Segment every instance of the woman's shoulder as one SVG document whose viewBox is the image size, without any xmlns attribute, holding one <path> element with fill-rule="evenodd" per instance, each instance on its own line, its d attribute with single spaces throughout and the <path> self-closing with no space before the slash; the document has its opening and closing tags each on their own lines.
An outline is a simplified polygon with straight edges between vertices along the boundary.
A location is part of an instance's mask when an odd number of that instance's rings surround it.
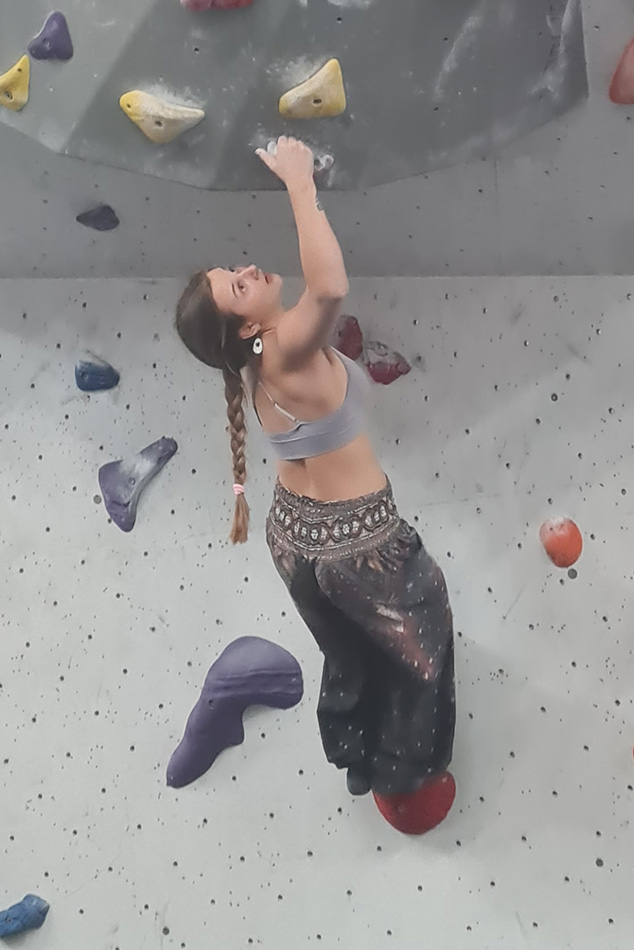
<svg viewBox="0 0 634 950">
<path fill-rule="evenodd" d="M 306 356 L 300 361 L 289 365 L 285 360 L 285 353 L 271 341 L 273 345 L 268 347 L 261 364 L 261 378 L 267 378 L 271 380 L 280 379 L 285 377 L 291 379 L 308 374 L 313 374 L 320 369 L 325 369 L 329 366 L 336 368 L 338 364 L 337 355 L 341 355 L 330 346 L 323 347 Z"/>
</svg>

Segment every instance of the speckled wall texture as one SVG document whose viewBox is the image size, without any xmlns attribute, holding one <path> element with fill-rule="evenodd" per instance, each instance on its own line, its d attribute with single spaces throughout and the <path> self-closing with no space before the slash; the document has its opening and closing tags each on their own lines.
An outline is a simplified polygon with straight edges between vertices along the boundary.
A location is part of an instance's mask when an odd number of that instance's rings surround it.
<svg viewBox="0 0 634 950">
<path fill-rule="evenodd" d="M 253 531 L 247 547 L 232 550 L 226 540 L 233 497 L 221 383 L 184 352 L 169 323 L 179 281 L 6 281 L 0 284 L 0 423 L 3 477 L 0 498 L 0 607 L 3 651 L 0 672 L 0 889 L 7 905 L 33 891 L 51 902 L 50 918 L 28 946 L 57 950 L 141 950 L 145 948 L 325 948 L 497 950 L 529 945 L 537 950 L 623 950 L 633 934 L 630 815 L 634 804 L 631 546 L 634 405 L 632 279 L 525 279 L 353 280 L 349 306 L 365 330 L 405 353 L 414 370 L 388 387 L 374 386 L 372 431 L 404 516 L 414 522 L 446 574 L 457 621 L 458 729 L 453 764 L 459 795 L 450 819 L 424 839 L 404 839 L 381 819 L 370 798 L 350 799 L 343 776 L 324 761 L 315 718 L 321 658 L 271 565 L 262 532 L 275 474 L 253 423 L 248 442 Z M 165 787 L 165 768 L 208 668 L 227 642 L 246 633 L 269 637 L 290 649 L 302 664 L 307 688 L 302 704 L 286 712 L 255 710 L 247 715 L 245 745 L 224 753 L 205 777 L 179 792 Z M 96 481 L 99 466 L 164 436 L 176 437 L 180 450 L 148 490 L 130 535 L 108 524 Z M 544 555 L 537 536 L 542 520 L 558 514 L 574 517 L 584 533 L 585 551 L 573 572 L 557 570 Z M 91 347 L 121 371 L 119 388 L 89 397 L 74 386 L 76 347 Z"/>
</svg>

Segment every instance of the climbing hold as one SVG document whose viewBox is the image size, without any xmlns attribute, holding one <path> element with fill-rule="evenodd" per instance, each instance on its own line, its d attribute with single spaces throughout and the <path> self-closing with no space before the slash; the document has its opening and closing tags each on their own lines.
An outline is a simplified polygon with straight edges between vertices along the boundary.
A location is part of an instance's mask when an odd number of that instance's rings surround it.
<svg viewBox="0 0 634 950">
<path fill-rule="evenodd" d="M 363 351 L 363 339 L 361 330 L 358 321 L 353 315 L 342 314 L 335 325 L 332 337 L 332 345 L 341 353 L 353 360 L 357 360 L 361 355 Z"/>
<path fill-rule="evenodd" d="M 319 174 L 329 170 L 334 165 L 334 157 L 327 153 L 323 153 L 314 157 L 314 171 Z"/>
<path fill-rule="evenodd" d="M 580 557 L 583 547 L 583 538 L 577 525 L 571 519 L 561 517 L 548 520 L 543 523 L 540 529 L 540 539 L 551 561 L 558 567 L 567 568 L 573 565 Z"/>
<path fill-rule="evenodd" d="M 87 353 L 84 358 L 79 359 L 75 368 L 75 380 L 79 389 L 86 392 L 91 392 L 110 389 L 116 387 L 120 380 L 120 375 L 110 364 L 91 353 Z"/>
<path fill-rule="evenodd" d="M 167 144 L 198 124 L 205 118 L 205 112 L 199 109 L 168 102 L 148 93 L 137 90 L 133 90 L 124 94 L 120 99 L 120 107 L 135 125 L 153 142 L 159 144 Z"/>
<path fill-rule="evenodd" d="M 174 439 L 163 437 L 134 455 L 122 460 L 108 463 L 100 468 L 98 478 L 106 510 L 113 522 L 125 532 L 131 531 L 135 525 L 138 504 L 141 495 L 148 484 L 161 470 L 177 451 L 177 444 Z"/>
<path fill-rule="evenodd" d="M 630 105 L 634 104 L 634 38 L 626 48 L 612 78 L 609 90 L 609 97 L 612 102 L 616 104 Z"/>
<path fill-rule="evenodd" d="M 392 350 L 383 343 L 376 341 L 369 341 L 364 346 L 363 359 L 370 375 L 375 382 L 387 385 L 393 382 L 400 377 L 408 374 L 412 368 L 400 353 Z"/>
<path fill-rule="evenodd" d="M 181 0 L 181 5 L 191 11 L 204 11 L 212 9 L 227 9 L 238 8 L 250 6 L 255 0 Z"/>
<path fill-rule="evenodd" d="M 19 111 L 27 104 L 29 97 L 30 69 L 30 60 L 25 54 L 15 66 L 0 76 L 0 105 L 12 111 Z"/>
<path fill-rule="evenodd" d="M 425 833 L 436 827 L 445 819 L 452 807 L 456 796 L 456 785 L 453 776 L 448 771 L 429 777 L 417 792 L 385 796 L 373 792 L 374 799 L 381 814 L 393 827 L 404 834 L 419 835 Z"/>
<path fill-rule="evenodd" d="M 28 931 L 38 929 L 43 925 L 49 910 L 49 904 L 35 895 L 27 894 L 23 900 L 4 911 L 0 911 L 0 938 L 11 936 Z"/>
<path fill-rule="evenodd" d="M 72 58 L 74 51 L 67 20 L 63 13 L 57 11 L 50 14 L 40 33 L 29 42 L 28 47 L 29 53 L 38 60 L 48 60 L 52 59 L 66 61 Z"/>
<path fill-rule="evenodd" d="M 284 94 L 279 101 L 279 111 L 282 116 L 291 119 L 309 119 L 338 116 L 346 110 L 346 98 L 341 67 L 339 61 L 333 58 L 312 77 Z"/>
<path fill-rule="evenodd" d="M 114 229 L 120 224 L 120 220 L 113 209 L 109 205 L 101 204 L 92 209 L 77 216 L 76 221 L 85 226 L 100 231 L 108 231 Z"/>
<path fill-rule="evenodd" d="M 297 661 L 287 650 L 268 640 L 251 636 L 240 638 L 229 644 L 208 671 L 199 700 L 190 713 L 182 740 L 171 757 L 167 770 L 167 786 L 178 788 L 190 784 L 205 773 L 224 749 L 241 744 L 244 739 L 243 713 L 249 706 L 261 705 L 279 709 L 287 709 L 299 703 L 303 695 L 303 681 L 301 669 Z"/>
</svg>

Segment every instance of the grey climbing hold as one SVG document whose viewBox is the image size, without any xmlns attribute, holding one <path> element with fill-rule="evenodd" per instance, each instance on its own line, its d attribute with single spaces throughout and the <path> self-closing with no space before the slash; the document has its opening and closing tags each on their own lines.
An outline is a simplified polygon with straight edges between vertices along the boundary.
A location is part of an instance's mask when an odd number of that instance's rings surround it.
<svg viewBox="0 0 634 950">
<path fill-rule="evenodd" d="M 49 910 L 49 903 L 35 895 L 27 894 L 22 901 L 5 910 L 0 912 L 0 938 L 11 936 L 31 930 L 39 929 L 43 925 Z"/>
<path fill-rule="evenodd" d="M 28 51 L 36 60 L 57 60 L 66 61 L 71 59 L 74 53 L 73 45 L 67 20 L 63 13 L 55 10 L 47 19 L 40 33 L 28 43 Z"/>
<path fill-rule="evenodd" d="M 325 153 L 315 156 L 314 163 L 314 168 L 317 173 L 320 173 L 329 170 L 334 165 L 334 157 L 328 153 Z"/>
<path fill-rule="evenodd" d="M 225 10 L 250 6 L 255 0 L 181 0 L 181 5 L 186 8 L 192 11 L 205 11 L 213 9 L 225 9 Z"/>
<path fill-rule="evenodd" d="M 135 525 L 138 504 L 141 495 L 151 480 L 157 475 L 176 452 L 178 447 L 174 439 L 163 437 L 127 459 L 108 463 L 100 468 L 98 478 L 106 509 L 113 522 L 124 532 L 130 532 Z"/>
<path fill-rule="evenodd" d="M 91 353 L 87 353 L 84 357 L 79 359 L 75 367 L 75 380 L 79 389 L 86 392 L 91 392 L 111 389 L 117 386 L 120 380 L 120 374 L 107 362 Z"/>
<path fill-rule="evenodd" d="M 101 204 L 92 209 L 77 216 L 76 221 L 85 226 L 100 231 L 108 231 L 117 227 L 121 223 L 115 212 L 109 205 Z"/>
<path fill-rule="evenodd" d="M 263 638 L 248 636 L 237 639 L 229 644 L 209 670 L 199 699 L 190 714 L 182 740 L 171 757 L 167 770 L 167 786 L 178 788 L 190 784 L 205 773 L 224 749 L 241 744 L 244 738 L 243 713 L 250 706 L 261 705 L 279 709 L 287 709 L 299 703 L 303 695 L 303 678 L 299 663 L 288 651 L 276 644 Z"/>
</svg>

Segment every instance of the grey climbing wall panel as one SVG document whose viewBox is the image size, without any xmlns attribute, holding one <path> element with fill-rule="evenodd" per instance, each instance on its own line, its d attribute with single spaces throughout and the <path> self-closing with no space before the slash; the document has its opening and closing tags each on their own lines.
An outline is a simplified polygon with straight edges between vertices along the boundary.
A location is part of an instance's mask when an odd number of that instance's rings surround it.
<svg viewBox="0 0 634 950">
<path fill-rule="evenodd" d="M 335 164 L 321 175 L 321 187 L 342 190 L 390 182 L 484 155 L 562 114 L 588 95 L 580 0 L 255 0 L 253 6 L 229 11 L 189 12 L 175 0 L 60 0 L 59 9 L 67 15 L 76 52 L 68 63 L 32 62 L 30 101 L 20 113 L 0 108 L 0 119 L 59 153 L 205 188 L 223 190 L 261 190 L 279 186 L 253 152 L 280 134 L 296 135 L 310 144 L 317 155 L 332 154 Z M 284 92 L 314 74 L 332 56 L 341 62 L 347 97 L 347 111 L 336 118 L 287 121 L 278 114 L 278 100 Z M 168 145 L 155 145 L 120 110 L 119 97 L 134 88 L 172 101 L 205 109 L 206 120 Z M 3 8 L 0 38 L 0 73 L 14 65 L 50 12 L 49 0 L 30 0 Z"/>
</svg>

